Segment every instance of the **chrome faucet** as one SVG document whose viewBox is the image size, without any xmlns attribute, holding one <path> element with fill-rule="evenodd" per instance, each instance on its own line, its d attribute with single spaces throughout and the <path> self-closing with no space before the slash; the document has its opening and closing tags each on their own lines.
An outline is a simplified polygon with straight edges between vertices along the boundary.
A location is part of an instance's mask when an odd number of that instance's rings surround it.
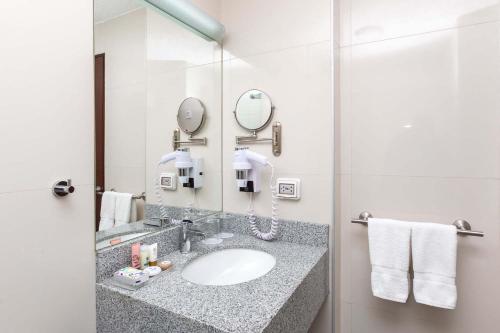
<svg viewBox="0 0 500 333">
<path fill-rule="evenodd" d="M 193 222 L 191 221 L 186 219 L 182 221 L 180 233 L 180 251 L 182 254 L 186 254 L 191 252 L 191 237 L 194 235 L 198 236 L 204 239 L 206 235 L 202 231 L 195 229 L 193 229 L 189 226 L 193 224 Z"/>
</svg>

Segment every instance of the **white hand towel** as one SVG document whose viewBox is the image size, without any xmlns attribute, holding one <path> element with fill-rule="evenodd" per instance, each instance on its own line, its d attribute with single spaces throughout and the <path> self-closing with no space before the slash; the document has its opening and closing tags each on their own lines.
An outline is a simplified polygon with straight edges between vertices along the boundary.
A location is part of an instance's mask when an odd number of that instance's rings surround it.
<svg viewBox="0 0 500 333">
<path fill-rule="evenodd" d="M 137 220 L 137 200 L 133 199 L 132 200 L 131 209 L 130 218 L 130 222 L 136 222 Z"/>
<path fill-rule="evenodd" d="M 412 250 L 414 277 L 413 286 L 413 290 L 416 301 L 423 304 L 449 309 L 455 309 L 457 300 L 457 293 L 455 281 L 456 273 L 457 243 L 457 231 L 455 226 L 429 223 L 414 223 L 412 226 Z"/>
<path fill-rule="evenodd" d="M 132 206 L 132 194 L 128 193 L 116 193 L 115 217 L 115 227 L 131 222 L 130 221 Z"/>
<path fill-rule="evenodd" d="M 379 219 L 373 218 L 368 220 L 369 249 L 372 268 L 371 278 L 372 290 L 374 296 L 393 301 L 404 303 L 406 302 L 409 294 L 409 280 L 408 275 L 410 256 L 410 246 L 411 228 L 410 223 L 386 219 Z"/>
<path fill-rule="evenodd" d="M 115 212 L 116 197 L 115 193 L 110 191 L 105 191 L 102 196 L 100 215 L 99 231 L 100 231 L 112 228 L 114 226 Z"/>
</svg>

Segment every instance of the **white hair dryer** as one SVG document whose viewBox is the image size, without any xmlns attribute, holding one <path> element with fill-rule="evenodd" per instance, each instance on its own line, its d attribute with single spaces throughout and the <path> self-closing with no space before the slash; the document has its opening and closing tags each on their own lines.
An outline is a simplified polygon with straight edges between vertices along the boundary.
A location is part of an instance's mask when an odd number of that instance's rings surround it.
<svg viewBox="0 0 500 333">
<path fill-rule="evenodd" d="M 248 217 L 251 227 L 252 233 L 258 238 L 269 241 L 275 238 L 279 229 L 279 222 L 277 214 L 277 196 L 276 187 L 274 183 L 274 167 L 265 156 L 261 155 L 250 150 L 246 147 L 236 147 L 234 153 L 233 168 L 236 172 L 236 181 L 239 192 L 250 192 L 250 203 L 248 211 Z M 272 205 L 271 228 L 269 232 L 264 233 L 259 230 L 256 224 L 256 218 L 254 212 L 254 193 L 260 192 L 260 176 L 261 168 L 268 165 L 271 169 L 271 173 L 270 186 L 272 197 L 271 201 Z"/>
<path fill-rule="evenodd" d="M 193 161 L 191 158 L 190 153 L 188 148 L 180 148 L 175 151 L 168 154 L 162 156 L 159 162 L 159 165 L 162 165 L 174 160 L 175 160 L 175 166 L 178 170 L 178 174 L 180 183 L 185 184 L 189 183 L 189 169 L 193 167 Z"/>
</svg>

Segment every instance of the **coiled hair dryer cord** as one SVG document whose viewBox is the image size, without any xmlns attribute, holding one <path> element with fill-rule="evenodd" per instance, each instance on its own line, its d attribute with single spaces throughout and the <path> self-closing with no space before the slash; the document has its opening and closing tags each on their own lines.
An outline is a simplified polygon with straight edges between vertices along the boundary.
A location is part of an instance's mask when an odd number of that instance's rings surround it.
<svg viewBox="0 0 500 333">
<path fill-rule="evenodd" d="M 256 224 L 256 218 L 254 208 L 254 193 L 250 193 L 250 204 L 248 210 L 247 217 L 250 223 L 250 227 L 252 232 L 257 238 L 262 239 L 268 241 L 273 240 L 276 236 L 279 230 L 278 208 L 278 204 L 277 191 L 274 180 L 274 166 L 268 162 L 267 165 L 271 167 L 270 189 L 272 197 L 271 201 L 272 205 L 271 222 L 271 227 L 269 232 L 265 233 L 260 231 Z"/>
</svg>

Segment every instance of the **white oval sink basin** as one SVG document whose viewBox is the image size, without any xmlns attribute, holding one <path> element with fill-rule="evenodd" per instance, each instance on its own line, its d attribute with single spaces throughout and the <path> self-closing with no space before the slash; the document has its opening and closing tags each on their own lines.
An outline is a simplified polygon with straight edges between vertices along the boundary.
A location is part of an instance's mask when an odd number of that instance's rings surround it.
<svg viewBox="0 0 500 333">
<path fill-rule="evenodd" d="M 196 284 L 217 286 L 238 284 L 258 278 L 268 273 L 275 265 L 276 261 L 274 257 L 268 253 L 256 250 L 246 249 L 226 249 L 204 255 L 194 260 L 185 267 L 182 272 L 182 277 L 187 280 Z"/>
</svg>

